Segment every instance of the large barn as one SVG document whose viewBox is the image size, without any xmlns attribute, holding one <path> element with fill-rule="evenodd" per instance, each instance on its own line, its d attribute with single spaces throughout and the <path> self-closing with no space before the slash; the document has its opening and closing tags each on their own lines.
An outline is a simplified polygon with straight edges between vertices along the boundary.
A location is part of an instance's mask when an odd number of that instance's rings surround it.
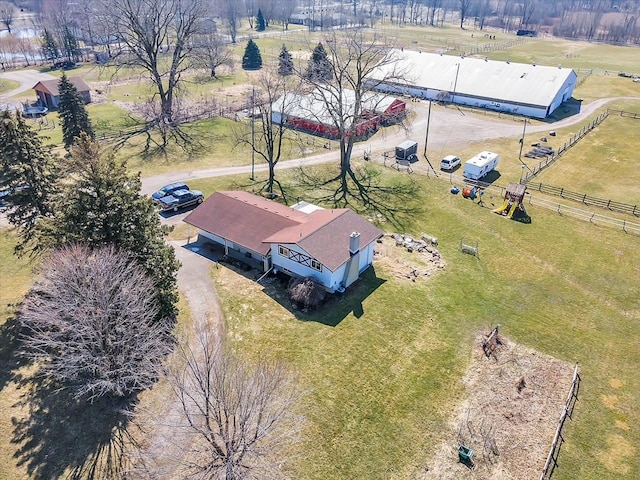
<svg viewBox="0 0 640 480">
<path fill-rule="evenodd" d="M 327 104 L 331 104 L 333 99 L 338 97 L 338 91 L 328 87 L 324 89 L 317 89 L 309 94 L 287 93 L 274 102 L 272 106 L 272 118 L 274 123 L 279 124 L 284 122 L 290 127 L 328 138 L 339 138 L 339 121 L 336 117 L 340 111 L 346 113 L 345 120 L 345 127 L 350 128 L 352 119 L 347 116 L 353 112 L 353 104 L 355 97 L 355 91 L 342 89 L 342 109 L 336 108 L 327 109 Z M 381 126 L 392 124 L 405 115 L 406 104 L 403 100 L 373 92 L 365 92 L 362 101 L 362 113 L 355 127 L 355 136 L 359 138 L 371 135 Z"/>
<path fill-rule="evenodd" d="M 577 81 L 577 75 L 573 70 L 568 68 L 516 63 L 404 50 L 391 50 L 390 55 L 397 60 L 393 62 L 385 61 L 368 76 L 367 80 L 370 85 L 376 84 L 375 88 L 382 92 L 405 95 L 510 113 L 536 118 L 546 118 L 564 102 L 572 97 Z M 400 80 L 396 73 L 400 71 L 406 72 Z"/>
</svg>

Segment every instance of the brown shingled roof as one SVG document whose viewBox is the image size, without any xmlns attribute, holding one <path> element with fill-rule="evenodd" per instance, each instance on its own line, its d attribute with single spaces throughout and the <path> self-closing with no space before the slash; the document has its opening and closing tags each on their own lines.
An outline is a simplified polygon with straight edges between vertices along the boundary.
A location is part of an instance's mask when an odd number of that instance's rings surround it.
<svg viewBox="0 0 640 480">
<path fill-rule="evenodd" d="M 246 192 L 238 191 L 219 191 L 210 196 L 196 209 L 187 216 L 184 221 L 189 224 L 208 232 L 224 238 L 234 243 L 264 255 L 268 253 L 270 245 L 262 242 L 264 238 L 283 229 L 297 224 L 307 219 L 307 215 L 275 202 Z"/>
<path fill-rule="evenodd" d="M 308 220 L 303 224 L 291 226 L 265 238 L 263 242 L 297 244 L 311 256 L 320 262 L 333 272 L 350 258 L 349 248 L 350 234 L 354 232 L 360 232 L 360 246 L 364 247 L 379 238 L 384 232 L 376 227 L 372 223 L 361 217 L 350 209 L 338 209 L 317 210 L 308 215 Z"/>
<path fill-rule="evenodd" d="M 350 258 L 349 247 L 349 235 L 355 231 L 360 232 L 360 246 L 364 247 L 383 235 L 383 232 L 368 221 L 349 209 L 322 209 L 306 214 L 286 206 L 246 192 L 238 191 L 220 191 L 213 194 L 185 218 L 185 222 L 209 233 L 219 236 L 239 245 L 264 255 L 268 253 L 271 243 L 296 244 L 333 272 Z"/>
<path fill-rule="evenodd" d="M 59 88 L 58 90 L 59 80 L 57 79 L 53 79 L 51 80 L 45 80 L 41 81 L 34 85 L 33 89 L 37 91 L 43 91 L 53 96 L 59 96 Z M 68 77 L 69 82 L 76 87 L 79 92 L 88 91 L 91 89 L 89 87 L 80 76 Z"/>
</svg>

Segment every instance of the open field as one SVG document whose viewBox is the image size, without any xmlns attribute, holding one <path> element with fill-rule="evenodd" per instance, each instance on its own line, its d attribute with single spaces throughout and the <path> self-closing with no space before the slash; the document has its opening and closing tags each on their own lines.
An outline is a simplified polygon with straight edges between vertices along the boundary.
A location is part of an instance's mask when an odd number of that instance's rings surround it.
<svg viewBox="0 0 640 480">
<path fill-rule="evenodd" d="M 19 87 L 19 83 L 11 80 L 5 79 L 1 79 L 0 82 L 0 94 L 6 94 L 6 93 Z"/>
<path fill-rule="evenodd" d="M 448 267 L 422 283 L 398 279 L 386 268 L 377 264 L 343 300 L 317 312 L 303 313 L 292 309 L 273 283 L 264 287 L 228 269 L 215 270 L 214 280 L 226 313 L 227 331 L 238 348 L 250 355 L 270 354 L 287 360 L 312 391 L 307 400 L 307 435 L 296 470 L 298 478 L 382 478 L 389 466 L 394 469 L 389 478 L 421 478 L 424 467 L 428 466 L 447 423 L 466 393 L 459 381 L 468 366 L 475 336 L 499 322 L 512 340 L 569 363 L 579 362 L 584 381 L 573 422 L 568 423 L 556 478 L 603 479 L 635 478 L 640 472 L 633 459 L 639 435 L 631 426 L 640 419 L 640 402 L 635 365 L 640 358 L 635 346 L 640 310 L 635 279 L 640 276 L 640 250 L 636 248 L 637 238 L 531 208 L 532 225 L 508 221 L 473 203 L 450 194 L 446 185 L 414 176 L 421 187 L 417 202 L 425 213 L 415 216 L 407 233 L 417 235 L 423 230 L 440 238 L 439 248 Z M 480 241 L 480 259 L 461 254 L 457 249 L 462 235 L 469 241 Z M 226 188 L 215 180 L 193 182 L 200 189 Z M 539 440 L 550 446 L 551 438 Z"/>
<path fill-rule="evenodd" d="M 565 154 L 551 167 L 541 173 L 533 181 L 565 188 L 572 191 L 586 193 L 592 196 L 635 205 L 639 200 L 638 190 L 640 177 L 637 171 L 637 153 L 640 149 L 640 137 L 630 134 L 631 130 L 640 128 L 640 119 L 626 118 L 611 114 L 608 118 Z"/>
<path fill-rule="evenodd" d="M 302 387 L 308 390 L 303 407 L 306 414 L 304 442 L 297 447 L 291 477 L 314 480 L 424 479 L 436 460 L 441 444 L 453 442 L 450 424 L 471 396 L 462 380 L 472 367 L 479 337 L 498 323 L 509 340 L 569 365 L 579 361 L 583 382 L 573 419 L 567 422 L 555 480 L 623 480 L 640 478 L 640 465 L 637 458 L 640 441 L 640 380 L 638 376 L 640 323 L 640 253 L 639 238 L 529 206 L 532 223 L 525 226 L 490 213 L 502 199 L 485 197 L 485 208 L 450 192 L 445 182 L 383 169 L 383 182 L 409 178 L 420 187 L 413 201 L 415 216 L 402 219 L 407 234 L 426 232 L 439 238 L 445 268 L 415 282 L 402 276 L 416 260 L 406 252 L 401 262 L 379 261 L 344 296 L 311 313 L 293 309 L 278 281 L 269 279 L 261 286 L 250 276 L 228 268 L 212 269 L 212 278 L 225 312 L 226 331 L 235 348 L 250 357 L 273 356 L 284 360 L 300 377 Z M 30 265 L 11 256 L 13 239 L 4 228 L 0 232 L 0 258 L 3 264 L 0 292 L 0 410 L 0 480 L 31 478 L 26 467 L 49 466 L 47 473 L 69 473 L 63 468 L 77 460 L 77 428 L 58 404 L 60 425 L 52 424 L 30 443 L 18 438 L 14 419 L 26 418 L 26 410 L 17 403 L 25 390 L 18 389 L 17 374 L 30 374 L 16 359 L 15 331 L 7 304 L 19 302 L 31 282 Z M 634 187 L 640 178 L 630 166 L 637 148 L 637 120 L 609 118 L 536 180 L 595 195 L 620 195 L 619 202 L 638 197 Z M 138 139 L 119 152 L 131 169 L 147 175 L 216 166 L 249 164 L 249 152 L 232 148 L 233 121 L 215 118 L 184 126 L 202 144 L 190 155 L 173 148 L 162 158 L 142 158 Z M 488 56 L 580 68 L 631 70 L 637 58 L 637 49 L 538 39 Z M 134 124 L 119 103 L 149 95 L 146 85 L 133 85 L 132 74 L 105 94 L 106 101 L 88 107 L 98 135 Z M 452 141 L 428 154 L 436 160 L 451 152 L 467 158 L 481 150 L 495 150 L 501 154 L 499 183 L 517 182 L 521 173 L 518 136 L 485 142 L 458 144 Z M 432 48 L 471 44 L 470 32 L 456 29 L 403 28 L 393 34 L 408 45 Z M 640 84 L 600 73 L 590 77 L 575 90 L 577 98 L 640 95 Z M 203 78 L 189 84 L 189 96 L 218 95 L 247 84 L 249 76 L 239 68 L 215 81 Z M 218 189 L 251 189 L 256 185 L 244 176 L 192 180 L 189 185 L 208 194 Z M 166 384 L 142 394 L 140 411 L 152 417 L 167 397 Z M 296 183 L 296 170 L 277 173 L 294 199 L 315 200 Z M 285 36 L 256 40 L 270 58 L 277 54 Z M 39 457 L 33 446 L 61 442 L 54 460 Z M 550 143 L 556 148 L 583 126 L 560 128 Z M 479 243 L 479 259 L 459 252 L 460 238 Z M 460 468 L 452 454 L 449 467 L 475 480 L 483 477 Z M 290 45 L 314 44 L 318 37 L 304 33 Z M 638 102 L 623 101 L 609 106 L 639 112 Z M 172 239 L 185 238 L 191 232 L 182 224 L 171 235 Z M 544 458 L 526 458 L 533 471 L 541 471 Z M 41 131 L 57 144 L 61 139 L 59 128 Z M 180 325 L 189 324 L 188 309 L 182 300 Z M 105 82 L 105 77 L 85 65 L 92 81 Z M 544 453 L 553 439 L 545 434 L 537 442 Z M 544 134 L 527 133 L 525 148 Z M 499 448 L 511 438 L 496 432 Z M 604 156 L 618 160 L 610 164 L 592 160 Z M 321 151 L 319 138 L 306 153 Z M 293 145 L 286 154 L 291 158 L 300 156 Z M 82 451 L 96 439 L 89 434 Z M 56 436 L 57 429 L 69 430 L 69 434 Z M 240 41 L 235 51 L 241 52 L 246 42 Z M 92 427 L 86 414 L 82 426 Z M 316 168 L 327 173 L 333 166 Z M 516 471 L 513 479 L 524 480 Z"/>
</svg>

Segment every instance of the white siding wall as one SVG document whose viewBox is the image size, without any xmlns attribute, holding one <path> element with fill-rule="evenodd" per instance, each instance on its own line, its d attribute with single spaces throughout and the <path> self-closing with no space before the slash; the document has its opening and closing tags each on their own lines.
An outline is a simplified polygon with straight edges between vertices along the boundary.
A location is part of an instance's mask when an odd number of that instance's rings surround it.
<svg viewBox="0 0 640 480">
<path fill-rule="evenodd" d="M 339 284 L 342 277 L 336 277 L 336 272 L 332 272 L 323 265 L 321 271 L 303 265 L 288 258 L 283 257 L 279 253 L 278 244 L 271 244 L 271 254 L 274 267 L 286 272 L 290 272 L 301 277 L 313 277 L 329 290 L 333 290 L 337 278 L 341 279 L 337 283 Z M 296 245 L 287 244 L 283 245 L 293 251 L 309 256 L 309 254 Z"/>
<path fill-rule="evenodd" d="M 304 266 L 299 263 L 279 255 L 277 244 L 271 244 L 271 253 L 274 267 L 286 273 L 290 272 L 301 277 L 313 277 L 323 285 L 328 290 L 332 292 L 340 288 L 345 275 L 346 263 L 338 267 L 336 271 L 332 272 L 323 265 L 322 271 L 320 272 L 312 268 Z M 373 260 L 373 254 L 375 242 L 373 242 L 360 251 L 358 270 L 360 274 L 369 267 Z M 291 250 L 308 255 L 308 253 L 295 245 L 283 245 Z"/>
<path fill-rule="evenodd" d="M 251 258 L 260 262 L 262 262 L 263 270 L 265 270 L 269 267 L 267 258 L 259 253 L 245 248 L 221 237 L 211 233 L 198 229 L 199 235 L 225 247 L 225 253 L 227 253 L 227 249 L 233 250 L 240 253 L 242 255 L 249 253 L 251 254 Z"/>
<path fill-rule="evenodd" d="M 223 238 L 200 229 L 198 229 L 198 231 L 199 235 L 213 241 L 214 242 L 224 246 L 225 244 L 225 239 Z"/>
<path fill-rule="evenodd" d="M 547 106 L 528 106 L 513 104 L 508 102 L 486 100 L 485 101 L 455 93 L 454 99 L 456 104 L 502 112 L 516 114 L 536 118 L 545 118 L 547 115 Z M 395 86 L 393 85 L 380 84 L 376 89 L 389 94 L 413 96 L 427 100 L 438 100 L 437 96 L 442 94 L 439 90 Z M 560 102 L 552 106 L 549 111 L 551 112 L 562 103 L 563 93 L 566 98 L 566 84 L 559 91 Z M 570 88 L 569 98 L 574 88 Z M 452 96 L 448 97 L 447 101 L 452 101 Z"/>
<path fill-rule="evenodd" d="M 273 111 L 272 114 L 272 120 L 274 124 L 281 124 L 282 120 L 282 116 L 281 112 Z"/>
<path fill-rule="evenodd" d="M 364 249 L 361 250 L 360 259 L 359 272 L 361 273 L 372 264 L 373 260 L 373 255 L 375 242 L 368 244 Z"/>
</svg>

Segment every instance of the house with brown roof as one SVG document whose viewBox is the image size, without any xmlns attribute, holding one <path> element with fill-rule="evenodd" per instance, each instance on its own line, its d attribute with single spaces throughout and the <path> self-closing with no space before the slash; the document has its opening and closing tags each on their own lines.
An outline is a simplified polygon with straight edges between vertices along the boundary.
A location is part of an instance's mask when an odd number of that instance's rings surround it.
<svg viewBox="0 0 640 480">
<path fill-rule="evenodd" d="M 350 209 L 325 209 L 303 202 L 290 207 L 243 191 L 219 191 L 212 195 L 186 217 L 184 221 L 197 228 L 200 238 L 221 245 L 226 255 L 242 260 L 250 259 L 252 264 L 259 265 L 262 271 L 282 272 L 294 277 L 313 277 L 329 292 L 342 291 L 358 279 L 360 274 L 372 264 L 375 241 L 383 235 L 382 231 Z"/>
<path fill-rule="evenodd" d="M 59 97 L 60 93 L 58 87 L 59 83 L 58 79 L 39 81 L 33 88 L 35 91 L 38 98 L 38 103 L 52 110 L 57 108 L 59 101 Z M 91 102 L 90 89 L 81 77 L 76 76 L 68 78 L 69 82 L 75 86 L 84 102 L 86 104 Z"/>
</svg>

